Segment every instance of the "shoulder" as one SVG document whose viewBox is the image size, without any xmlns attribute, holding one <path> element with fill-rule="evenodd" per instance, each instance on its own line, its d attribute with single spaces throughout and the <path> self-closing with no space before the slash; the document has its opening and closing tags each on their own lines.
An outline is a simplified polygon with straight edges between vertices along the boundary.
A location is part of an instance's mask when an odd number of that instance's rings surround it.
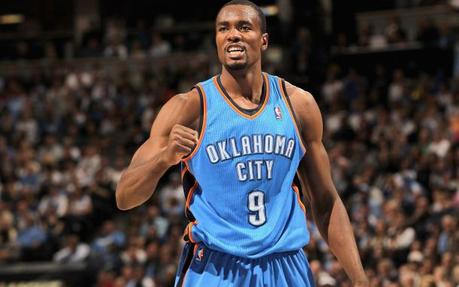
<svg viewBox="0 0 459 287">
<path fill-rule="evenodd" d="M 301 132 L 305 140 L 308 140 L 311 136 L 315 138 L 317 134 L 317 136 L 321 137 L 323 128 L 322 117 L 319 107 L 313 95 L 307 91 L 304 90 L 286 81 L 285 82 L 285 86 L 287 95 L 291 103 L 292 108 L 295 114 L 297 120 L 301 129 Z"/>
<path fill-rule="evenodd" d="M 316 101 L 313 95 L 307 91 L 304 90 L 286 81 L 285 80 L 285 85 L 287 96 L 288 96 L 294 111 L 297 116 L 297 120 L 299 120 L 303 125 L 308 123 L 304 121 L 308 121 L 312 117 L 321 117 L 320 111 Z"/>
<path fill-rule="evenodd" d="M 170 99 L 166 104 L 166 106 L 171 106 L 175 108 L 193 109 L 201 107 L 200 106 L 200 96 L 198 91 L 195 87 L 193 89 L 185 93 L 183 93 L 177 94 Z"/>
<path fill-rule="evenodd" d="M 174 96 L 162 107 L 155 122 L 158 125 L 172 126 L 175 124 L 180 124 L 192 128 L 196 128 L 196 124 L 199 120 L 200 115 L 201 111 L 201 101 L 199 93 L 197 89 L 193 89 L 185 93 L 181 93 Z"/>
<path fill-rule="evenodd" d="M 181 93 L 174 96 L 167 102 L 165 106 L 173 109 L 175 113 L 180 113 L 186 111 L 187 114 L 192 113 L 192 114 L 197 112 L 199 114 L 200 105 L 201 101 L 200 99 L 200 95 L 196 88 L 195 88 L 185 93 Z"/>
<path fill-rule="evenodd" d="M 295 109 L 302 108 L 310 108 L 317 104 L 314 97 L 310 92 L 306 91 L 301 88 L 294 85 L 286 81 L 285 80 L 285 84 L 286 92 L 291 102 Z"/>
</svg>

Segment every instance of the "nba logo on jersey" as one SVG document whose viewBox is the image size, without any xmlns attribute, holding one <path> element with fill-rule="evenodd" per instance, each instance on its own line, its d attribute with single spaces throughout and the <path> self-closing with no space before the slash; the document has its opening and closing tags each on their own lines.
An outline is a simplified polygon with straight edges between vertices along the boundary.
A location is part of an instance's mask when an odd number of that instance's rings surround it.
<svg viewBox="0 0 459 287">
<path fill-rule="evenodd" d="M 204 250 L 203 248 L 199 248 L 197 252 L 197 258 L 196 256 L 197 261 L 201 261 L 203 258 L 204 254 Z"/>
<path fill-rule="evenodd" d="M 275 118 L 279 120 L 280 119 L 282 119 L 282 116 L 280 108 L 277 106 L 274 108 L 275 116 Z"/>
</svg>

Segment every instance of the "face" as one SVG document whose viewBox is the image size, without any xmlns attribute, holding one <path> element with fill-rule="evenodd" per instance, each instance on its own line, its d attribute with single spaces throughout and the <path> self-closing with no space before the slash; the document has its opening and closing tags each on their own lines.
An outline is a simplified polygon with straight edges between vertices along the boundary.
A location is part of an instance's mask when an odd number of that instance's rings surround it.
<svg viewBox="0 0 459 287">
<path fill-rule="evenodd" d="M 262 33 L 260 20 L 255 9 L 249 6 L 243 5 L 230 5 L 221 9 L 216 20 L 216 43 L 219 60 L 227 70 L 243 70 L 261 61 L 261 55 L 262 51 L 266 50 L 268 46 L 268 33 Z"/>
</svg>

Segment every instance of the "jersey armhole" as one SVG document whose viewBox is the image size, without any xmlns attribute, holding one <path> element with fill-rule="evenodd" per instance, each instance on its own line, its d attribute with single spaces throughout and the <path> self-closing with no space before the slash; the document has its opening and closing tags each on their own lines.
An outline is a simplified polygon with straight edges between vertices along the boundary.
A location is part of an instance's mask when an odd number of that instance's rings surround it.
<svg viewBox="0 0 459 287">
<path fill-rule="evenodd" d="M 200 111 L 199 120 L 199 124 L 197 132 L 198 132 L 198 137 L 200 137 L 203 129 L 203 123 L 204 105 L 204 101 L 203 94 L 201 91 L 201 89 L 196 86 L 193 88 L 196 88 L 198 92 L 200 100 Z"/>
<path fill-rule="evenodd" d="M 306 146 L 304 142 L 302 137 L 302 133 L 303 129 L 301 123 L 296 115 L 290 100 L 290 98 L 287 92 L 285 81 L 284 79 L 279 78 L 280 81 L 280 85 L 281 93 L 285 99 L 287 106 L 290 111 L 292 120 L 295 126 L 300 143 L 304 152 L 305 154 L 306 152 Z"/>
<path fill-rule="evenodd" d="M 190 153 L 190 154 L 185 157 L 182 161 L 187 161 L 192 158 L 199 148 L 205 133 L 206 117 L 207 116 L 206 109 L 206 96 L 204 91 L 201 85 L 197 83 L 197 85 L 193 87 L 193 89 L 195 88 L 198 92 L 200 100 L 200 108 L 199 125 L 197 130 L 198 134 L 198 142 Z"/>
</svg>

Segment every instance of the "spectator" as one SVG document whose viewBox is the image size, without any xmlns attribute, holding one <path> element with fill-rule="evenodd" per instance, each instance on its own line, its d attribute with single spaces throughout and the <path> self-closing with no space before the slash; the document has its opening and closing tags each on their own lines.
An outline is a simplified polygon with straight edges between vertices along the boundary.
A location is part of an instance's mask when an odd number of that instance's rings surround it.
<svg viewBox="0 0 459 287">
<path fill-rule="evenodd" d="M 53 257 L 53 261 L 60 263 L 72 263 L 83 262 L 88 259 L 90 254 L 90 250 L 89 246 L 85 243 L 80 242 L 79 237 L 73 234 L 69 234 L 65 239 L 65 244 L 62 249 L 56 252 Z"/>
<path fill-rule="evenodd" d="M 400 20 L 397 16 L 394 16 L 390 17 L 389 22 L 385 29 L 385 35 L 389 44 L 398 44 L 403 43 L 407 41 L 406 34 L 401 24 Z"/>
<path fill-rule="evenodd" d="M 455 286 L 459 285 L 459 264 L 457 264 L 453 267 L 452 274 L 452 282 L 454 285 Z"/>
<path fill-rule="evenodd" d="M 102 54 L 102 48 L 99 39 L 95 38 L 89 38 L 87 44 L 82 47 L 80 51 L 76 54 L 80 57 L 84 57 L 91 58 L 100 57 Z"/>
<path fill-rule="evenodd" d="M 393 79 L 389 86 L 388 97 L 389 101 L 392 103 L 396 103 L 402 100 L 404 96 L 406 87 L 405 89 L 406 82 L 404 78 L 404 74 L 402 70 L 398 69 L 394 71 L 393 75 Z"/>
<path fill-rule="evenodd" d="M 142 47 L 141 42 L 138 40 L 134 40 L 132 44 L 132 47 L 130 53 L 130 57 L 133 59 L 140 60 L 144 60 L 146 57 L 147 56 L 145 52 Z"/>
<path fill-rule="evenodd" d="M 176 173 L 171 174 L 169 182 L 163 187 L 158 191 L 161 199 L 161 206 L 164 211 L 167 218 L 175 217 L 180 216 L 183 211 L 183 207 L 185 203 L 185 200 L 183 194 L 183 188 L 181 184 L 180 174 Z"/>
<path fill-rule="evenodd" d="M 448 22 L 442 22 L 439 26 L 439 36 L 438 43 L 439 47 L 444 48 L 449 48 L 453 47 L 456 40 L 456 37 L 452 30 Z"/>
<path fill-rule="evenodd" d="M 147 259 L 147 255 L 145 251 L 144 240 L 142 237 L 134 237 L 132 238 L 131 238 L 126 250 L 121 253 L 121 261 L 122 259 L 124 265 L 139 265 L 143 266 L 145 263 Z"/>
<path fill-rule="evenodd" d="M 441 224 L 442 230 L 439 236 L 438 241 L 437 249 L 439 254 L 445 254 L 445 252 L 457 252 L 459 249 L 459 232 L 457 228 L 457 219 L 448 214 L 443 216 L 441 220 Z"/>
<path fill-rule="evenodd" d="M 100 262 L 101 266 L 107 270 L 112 270 L 117 271 L 121 263 L 119 261 L 120 259 L 118 254 L 125 244 L 125 234 L 114 225 L 114 222 L 108 220 L 102 225 L 100 233 L 93 241 L 92 245 L 92 249 L 95 254 L 100 258 Z"/>
<path fill-rule="evenodd" d="M 154 229 L 154 233 L 161 239 L 163 239 L 166 234 L 168 227 L 169 223 L 168 222 L 165 218 L 160 215 L 160 210 L 155 206 L 149 206 L 147 212 L 146 217 L 140 229 L 140 235 L 145 236 L 151 232 L 150 229 Z"/>
<path fill-rule="evenodd" d="M 126 47 L 120 40 L 116 40 L 114 39 L 109 42 L 105 48 L 103 53 L 105 57 L 109 57 L 118 58 L 124 60 L 128 58 L 128 51 Z"/>
<path fill-rule="evenodd" d="M 2 211 L 0 213 L 0 264 L 7 262 L 10 262 L 14 260 L 18 257 L 18 250 L 15 244 L 17 239 L 18 233 L 13 224 L 13 214 L 7 210 L 3 208 L 7 207 L 3 205 Z M 1 202 L 0 206 L 2 206 Z"/>
<path fill-rule="evenodd" d="M 436 25 L 432 19 L 428 18 L 425 18 L 421 19 L 418 25 L 417 35 L 416 40 L 422 43 L 423 45 L 428 46 L 434 46 L 438 44 L 439 42 L 440 34 L 438 29 Z"/>
<path fill-rule="evenodd" d="M 107 21 L 105 36 L 106 46 L 103 54 L 106 57 L 112 57 L 122 59 L 122 60 L 127 59 L 128 51 L 124 43 L 126 37 L 126 33 L 125 29 L 124 24 L 121 20 L 115 19 L 111 19 Z"/>
<path fill-rule="evenodd" d="M 75 184 L 70 191 L 69 200 L 69 209 L 67 217 L 65 219 L 67 223 L 65 224 L 70 228 L 69 232 L 73 232 L 78 233 L 79 236 L 84 239 L 87 239 L 89 236 L 91 228 L 91 224 L 92 204 L 92 200 L 88 194 Z"/>
<path fill-rule="evenodd" d="M 168 55 L 171 51 L 171 47 L 169 43 L 163 39 L 160 33 L 156 32 L 152 34 L 152 36 L 151 45 L 149 54 L 153 57 L 163 57 Z"/>
<path fill-rule="evenodd" d="M 68 197 L 63 193 L 59 189 L 56 185 L 50 184 L 48 187 L 47 193 L 43 196 L 39 203 L 38 210 L 41 215 L 46 215 L 50 213 L 55 212 L 58 218 L 62 218 L 66 216 L 69 208 L 69 204 Z"/>
<path fill-rule="evenodd" d="M 18 231 L 17 242 L 21 250 L 21 259 L 25 261 L 34 261 L 45 260 L 48 255 L 43 253 L 46 242 L 46 235 L 45 231 L 39 222 L 37 222 L 37 219 L 31 211 L 27 210 L 25 203 L 20 203 L 23 204 L 21 213 L 20 218 L 22 225 Z"/>
</svg>

